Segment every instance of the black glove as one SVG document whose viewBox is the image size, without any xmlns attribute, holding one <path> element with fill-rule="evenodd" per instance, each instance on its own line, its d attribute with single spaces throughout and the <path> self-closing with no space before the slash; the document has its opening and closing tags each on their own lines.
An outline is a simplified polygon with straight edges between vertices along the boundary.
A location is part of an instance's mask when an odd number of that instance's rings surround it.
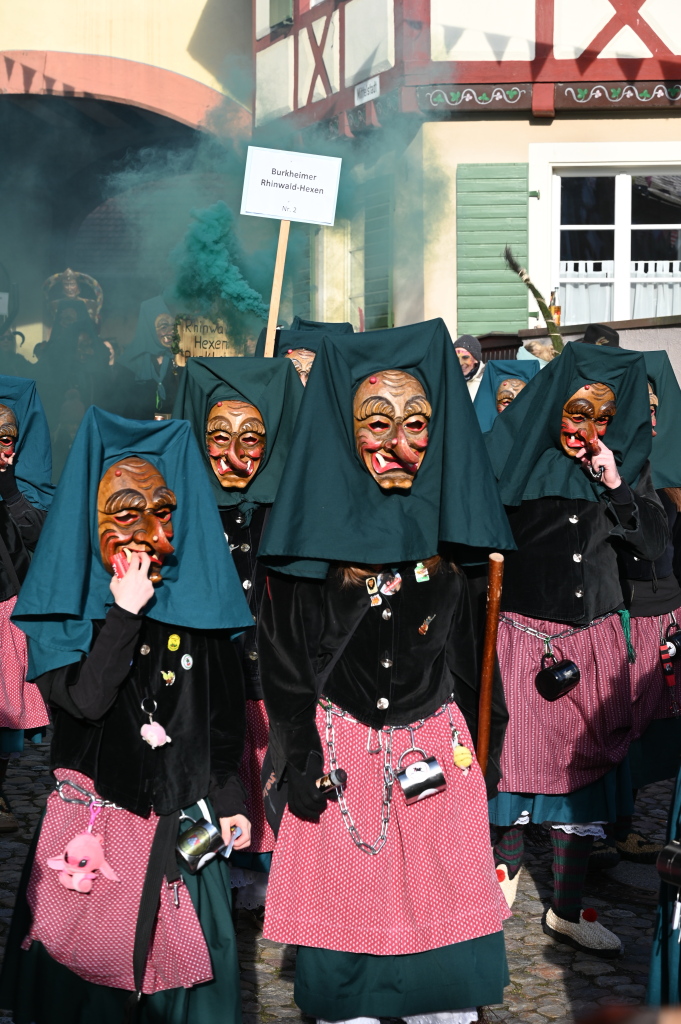
<svg viewBox="0 0 681 1024">
<path fill-rule="evenodd" d="M 0 496 L 4 500 L 10 503 L 18 497 L 20 493 L 16 483 L 14 465 L 7 465 L 0 473 Z"/>
<path fill-rule="evenodd" d="M 288 784 L 288 806 L 292 813 L 300 819 L 318 822 L 321 815 L 326 808 L 327 802 L 327 796 L 319 791 L 316 785 L 316 780 L 324 774 L 322 759 L 318 752 L 312 751 L 308 756 L 305 771 L 301 772 L 288 762 L 286 772 Z"/>
</svg>

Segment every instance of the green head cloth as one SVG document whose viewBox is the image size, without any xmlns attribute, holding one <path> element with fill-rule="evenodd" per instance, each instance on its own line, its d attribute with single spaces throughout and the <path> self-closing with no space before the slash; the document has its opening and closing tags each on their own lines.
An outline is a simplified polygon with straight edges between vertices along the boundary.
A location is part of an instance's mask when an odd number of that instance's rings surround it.
<svg viewBox="0 0 681 1024">
<path fill-rule="evenodd" d="M 614 452 L 621 476 L 629 484 L 635 483 L 650 453 L 652 439 L 645 367 L 642 354 L 612 348 L 568 343 L 561 354 L 534 377 L 505 411 L 497 417 L 492 428 L 485 436 L 491 461 L 498 480 L 504 505 L 515 506 L 524 501 L 550 496 L 597 501 L 604 485 L 591 480 L 578 462 L 564 453 L 559 443 L 563 405 L 584 384 L 599 382 L 608 385 L 615 394 L 617 410 L 604 438 L 604 443 Z"/>
<path fill-rule="evenodd" d="M 652 440 L 650 459 L 653 482 L 656 489 L 668 487 L 681 487 L 681 445 L 679 441 L 679 433 L 681 429 L 681 389 L 666 351 L 643 352 L 647 376 L 658 399 L 656 433 Z"/>
<path fill-rule="evenodd" d="M 203 460 L 218 507 L 238 507 L 248 516 L 257 505 L 271 504 L 275 498 L 290 446 L 304 388 L 291 360 L 277 360 L 267 358 L 218 357 L 188 359 L 186 374 L 181 382 L 173 412 L 174 419 L 189 420 L 202 452 Z M 209 411 L 216 402 L 235 399 L 247 402 L 257 407 L 263 418 L 267 437 L 264 457 L 257 472 L 245 490 L 229 490 L 222 488 L 213 471 L 206 451 L 205 430 Z"/>
<path fill-rule="evenodd" d="M 490 360 L 485 365 L 485 370 L 473 403 L 480 427 L 483 432 L 490 430 L 498 414 L 496 406 L 496 396 L 499 385 L 505 379 L 514 378 L 522 380 L 528 383 L 541 369 L 538 360 L 526 361 L 517 360 Z"/>
<path fill-rule="evenodd" d="M 304 320 L 295 315 L 290 329 L 279 329 L 275 339 L 274 356 L 279 357 L 285 356 L 289 349 L 305 348 L 316 353 L 325 334 L 344 335 L 354 333 L 352 324 L 348 322 L 336 323 Z M 263 329 L 259 336 L 256 347 L 255 356 L 264 356 L 267 329 Z"/>
<path fill-rule="evenodd" d="M 157 296 L 141 303 L 136 330 L 132 340 L 121 356 L 120 362 L 134 373 L 137 381 L 155 380 L 159 385 L 163 380 L 172 358 L 172 352 L 160 342 L 156 332 L 155 320 L 162 314 L 173 316 L 162 296 Z M 163 357 L 161 363 L 158 362 L 158 356 Z"/>
<path fill-rule="evenodd" d="M 0 403 L 13 410 L 17 423 L 18 438 L 14 463 L 16 483 L 21 492 L 33 506 L 45 511 L 50 508 L 55 488 L 51 483 L 52 471 L 51 444 L 48 424 L 34 381 L 16 377 L 0 376 Z"/>
<path fill-rule="evenodd" d="M 442 319 L 424 323 L 351 335 L 326 337 L 318 352 L 300 410 L 297 433 L 259 551 L 259 558 L 267 565 L 296 575 L 324 577 L 331 561 L 355 564 L 390 564 L 422 560 L 436 554 L 443 545 L 455 544 L 478 548 L 512 549 L 515 545 L 499 496 L 477 421 L 451 340 Z M 358 385 L 374 372 L 401 368 L 421 381 L 432 408 L 427 452 L 409 493 L 383 492 L 364 466 L 356 450 L 353 421 L 353 396 Z"/>
<path fill-rule="evenodd" d="M 29 678 L 74 662 L 90 651 L 93 620 L 103 619 L 113 601 L 109 575 L 101 561 L 98 531 L 97 494 L 100 481 L 109 466 L 132 454 L 153 463 L 177 497 L 177 507 L 173 515 L 175 553 L 164 562 L 162 580 L 145 612 L 151 619 L 182 627 L 242 631 L 253 623 L 224 535 L 220 519 L 190 425 L 181 421 L 154 422 L 127 420 L 90 406 L 86 412 L 70 452 L 28 574 L 15 607 L 13 620 L 29 637 Z"/>
</svg>

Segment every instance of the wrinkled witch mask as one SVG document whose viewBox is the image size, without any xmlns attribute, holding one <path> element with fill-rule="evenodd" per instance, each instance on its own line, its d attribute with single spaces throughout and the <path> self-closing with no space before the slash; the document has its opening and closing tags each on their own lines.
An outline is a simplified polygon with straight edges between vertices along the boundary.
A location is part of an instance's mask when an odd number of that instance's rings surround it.
<svg viewBox="0 0 681 1024">
<path fill-rule="evenodd" d="M 224 489 L 243 489 L 247 487 L 260 467 L 266 448 L 266 432 L 262 417 L 257 407 L 240 400 L 223 400 L 213 405 L 209 412 L 206 427 L 206 448 L 212 469 Z"/>
<path fill-rule="evenodd" d="M 594 382 L 583 386 L 568 399 L 563 408 L 560 440 L 564 452 L 573 458 L 581 448 L 586 449 L 587 457 L 598 453 L 599 447 L 599 439 L 603 438 L 609 425 L 617 410 L 615 395 L 609 387 L 602 383 Z"/>
<path fill-rule="evenodd" d="M 106 569 L 113 575 L 113 557 L 121 552 L 130 560 L 129 552 L 146 552 L 151 558 L 149 577 L 153 583 L 162 583 L 161 570 L 164 559 L 175 551 L 171 543 L 173 537 L 172 514 L 177 504 L 175 495 L 168 487 L 160 472 L 148 461 L 132 456 L 118 462 L 109 468 L 100 481 L 97 498 L 98 526 L 101 558 Z"/>
<path fill-rule="evenodd" d="M 500 382 L 496 394 L 496 408 L 498 413 L 502 412 L 519 394 L 526 385 L 525 381 L 515 378 L 509 378 Z"/>
<path fill-rule="evenodd" d="M 316 355 L 314 351 L 302 348 L 296 349 L 288 349 L 284 356 L 292 361 L 304 386 L 307 384 L 310 371 Z"/>
<path fill-rule="evenodd" d="M 401 370 L 385 370 L 377 373 L 364 380 L 355 393 L 353 404 L 354 431 L 357 451 L 366 468 L 382 489 L 387 490 L 395 488 L 409 489 L 422 463 L 428 443 L 428 428 L 432 410 L 422 385 L 416 378 Z"/>
<path fill-rule="evenodd" d="M 174 319 L 168 314 L 163 313 L 155 318 L 155 329 L 158 340 L 165 348 L 170 348 L 172 344 L 174 329 Z"/>
<path fill-rule="evenodd" d="M 15 447 L 18 437 L 18 431 L 16 419 L 13 411 L 7 406 L 0 404 L 0 453 L 10 456 L 15 453 Z"/>
<path fill-rule="evenodd" d="M 652 383 L 648 381 L 649 404 L 652 428 L 652 435 L 655 436 L 657 435 L 656 427 L 657 423 L 657 418 L 659 403 L 658 397 L 655 393 Z"/>
</svg>

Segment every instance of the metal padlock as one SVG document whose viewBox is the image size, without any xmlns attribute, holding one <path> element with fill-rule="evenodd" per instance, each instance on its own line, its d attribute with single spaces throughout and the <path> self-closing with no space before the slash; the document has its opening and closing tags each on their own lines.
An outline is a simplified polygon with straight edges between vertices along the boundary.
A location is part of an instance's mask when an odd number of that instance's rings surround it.
<svg viewBox="0 0 681 1024">
<path fill-rule="evenodd" d="M 665 639 L 670 659 L 675 660 L 681 656 L 681 631 L 676 623 L 667 628 Z"/>
<path fill-rule="evenodd" d="M 413 745 L 400 756 L 397 766 L 396 778 L 404 794 L 408 806 L 443 791 L 446 786 L 446 780 L 440 764 L 435 757 L 429 757 L 424 750 Z M 420 753 L 422 758 L 402 768 L 402 761 L 409 753 Z"/>
</svg>

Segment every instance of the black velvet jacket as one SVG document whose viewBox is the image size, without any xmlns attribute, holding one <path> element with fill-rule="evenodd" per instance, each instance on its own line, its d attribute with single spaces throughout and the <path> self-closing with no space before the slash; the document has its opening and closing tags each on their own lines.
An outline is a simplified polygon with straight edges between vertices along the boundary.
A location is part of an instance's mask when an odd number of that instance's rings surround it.
<svg viewBox="0 0 681 1024">
<path fill-rule="evenodd" d="M 620 569 L 625 603 L 632 616 L 655 616 L 670 612 L 681 606 L 681 588 L 674 573 L 675 549 L 674 537 L 679 514 L 675 505 L 664 490 L 657 490 L 657 495 L 666 513 L 670 538 L 662 555 L 653 561 L 643 559 L 626 551 L 619 552 Z"/>
<path fill-rule="evenodd" d="M 259 655 L 257 646 L 256 623 L 258 619 L 266 580 L 266 570 L 257 561 L 256 556 L 266 519 L 269 506 L 259 506 L 253 511 L 250 524 L 245 525 L 243 514 L 236 508 L 220 509 L 220 516 L 237 572 L 242 583 L 247 601 L 254 618 L 254 626 L 244 631 L 235 642 L 240 653 L 246 687 L 246 698 L 252 700 L 263 700 L 263 695 L 260 679 Z"/>
<path fill-rule="evenodd" d="M 325 581 L 304 580 L 273 574 L 268 578 L 268 592 L 263 601 L 258 637 L 264 694 L 270 723 L 270 748 L 279 779 L 287 763 L 304 772 L 310 751 L 321 752 L 321 743 L 315 723 L 316 702 L 321 693 L 366 725 L 377 727 L 408 724 L 428 715 L 453 697 L 461 709 L 474 739 L 477 733 L 478 663 L 466 577 L 445 564 L 425 582 L 417 582 L 413 565 L 399 567 L 403 581 L 400 592 L 391 597 L 384 596 L 380 606 L 372 608 L 365 585 L 342 586 L 340 577 L 333 569 Z M 498 764 L 507 718 L 502 692 L 495 695 L 491 742 L 491 760 Z M 418 632 L 429 616 L 433 617 L 424 632 Z"/>
<path fill-rule="evenodd" d="M 624 483 L 616 490 L 606 491 L 597 502 L 557 497 L 548 497 L 527 501 L 506 511 L 519 550 L 506 554 L 501 610 L 561 623 L 587 624 L 601 615 L 624 607 L 617 562 L 617 551 L 626 551 L 643 559 L 654 560 L 664 552 L 668 539 L 666 515 L 652 485 L 649 468 L 647 463 L 634 490 Z"/>
<path fill-rule="evenodd" d="M 54 734 L 51 750 L 51 766 L 79 770 L 93 779 L 99 795 L 138 815 L 147 816 L 151 808 L 159 815 L 169 814 L 210 795 L 218 817 L 245 813 L 243 789 L 237 775 L 242 754 L 245 725 L 245 700 L 238 654 L 228 635 L 220 631 L 206 632 L 174 627 L 128 612 L 114 605 L 103 622 L 95 622 L 95 636 L 89 656 L 74 664 L 48 672 L 36 680 L 46 702 L 54 709 Z M 151 696 L 158 704 L 154 717 L 166 730 L 172 742 L 154 750 L 141 738 L 140 728 L 150 720 L 140 707 L 143 699 Z M 179 647 L 174 652 L 168 647 L 171 635 L 179 636 Z M 175 673 L 175 681 L 165 682 L 161 671 Z"/>
<path fill-rule="evenodd" d="M 20 584 L 24 580 L 30 564 L 30 552 L 35 549 L 47 513 L 33 507 L 15 487 L 15 495 L 0 502 L 0 544 L 4 547 L 0 559 L 0 601 L 5 601 L 18 594 L 18 589 L 5 563 L 6 558 L 12 564 Z"/>
</svg>

